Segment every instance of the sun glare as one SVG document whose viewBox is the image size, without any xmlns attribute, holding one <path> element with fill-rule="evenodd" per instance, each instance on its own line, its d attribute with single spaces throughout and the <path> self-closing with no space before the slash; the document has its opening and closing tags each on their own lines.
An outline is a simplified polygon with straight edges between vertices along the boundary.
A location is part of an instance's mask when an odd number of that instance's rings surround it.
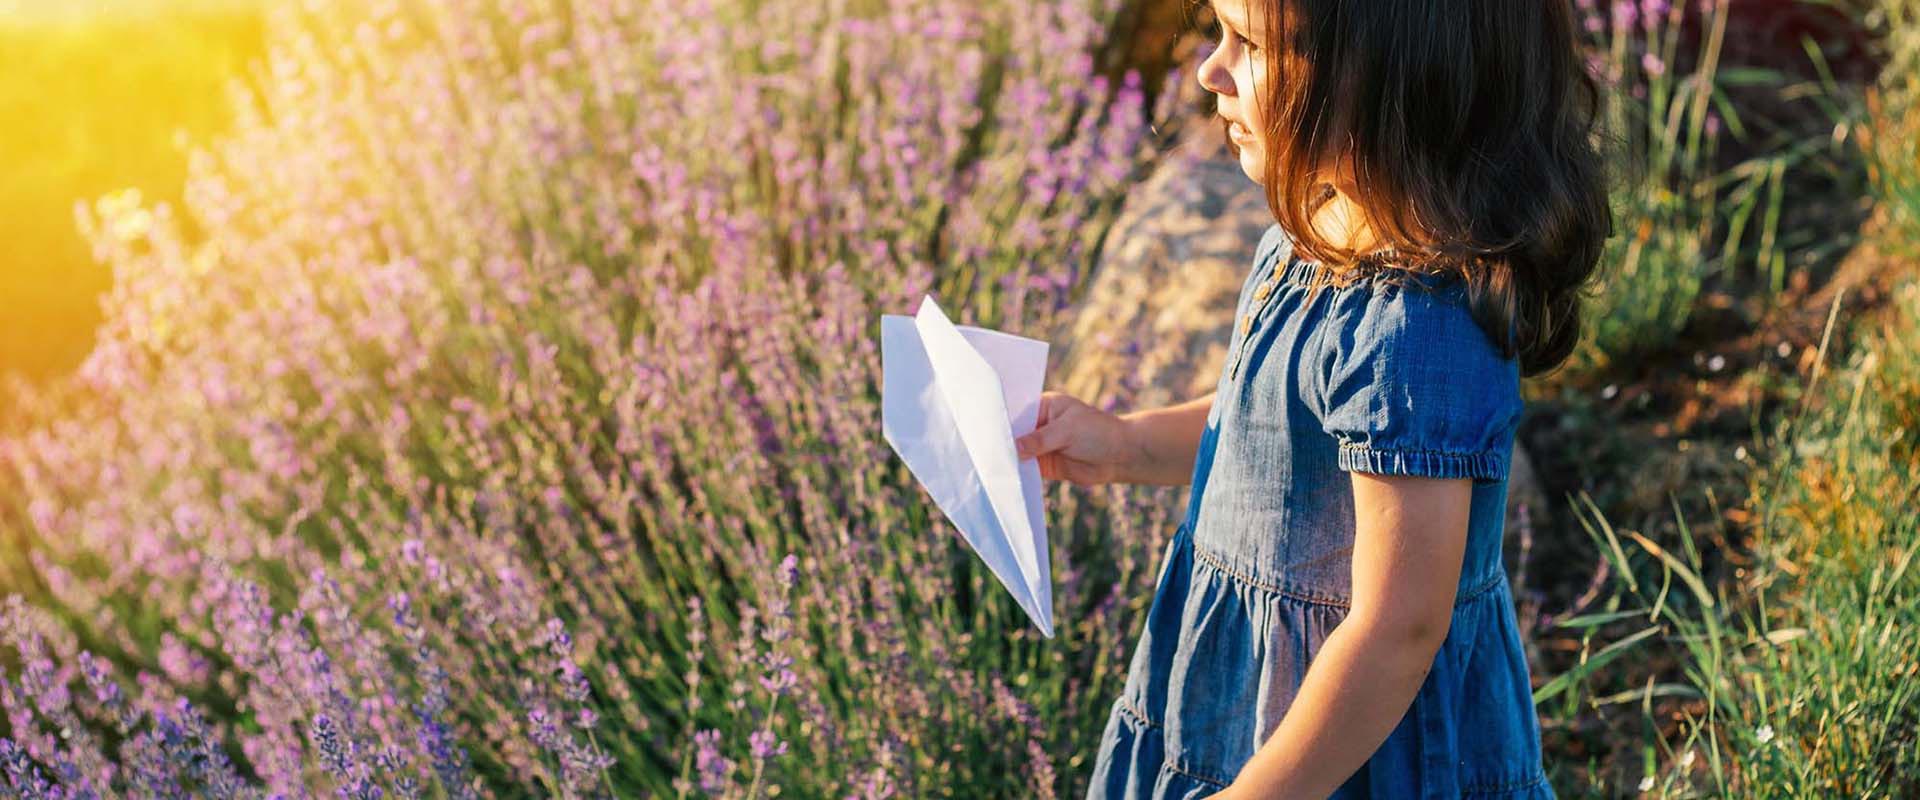
<svg viewBox="0 0 1920 800">
<path fill-rule="evenodd" d="M 0 53 L 5 53 L 6 70 L 0 72 L 0 105 L 8 120 L 0 129 L 0 162 L 12 165 L 0 178 L 0 296 L 13 302 L 0 325 L 0 371 L 44 378 L 71 370 L 92 344 L 100 313 L 97 299 L 110 283 L 110 270 L 95 261 L 75 225 L 74 208 L 112 192 L 135 188 L 149 202 L 178 203 L 185 176 L 180 142 L 202 143 L 227 125 L 227 85 L 263 47 L 262 0 L 0 0 Z"/>
</svg>

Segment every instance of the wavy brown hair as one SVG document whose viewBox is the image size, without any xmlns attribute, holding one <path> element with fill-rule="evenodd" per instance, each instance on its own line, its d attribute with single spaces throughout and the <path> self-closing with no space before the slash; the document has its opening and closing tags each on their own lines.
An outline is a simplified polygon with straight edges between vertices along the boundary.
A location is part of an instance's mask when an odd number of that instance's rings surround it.
<svg viewBox="0 0 1920 800">
<path fill-rule="evenodd" d="M 1525 375 L 1554 369 L 1571 354 L 1580 336 L 1582 300 L 1614 225 L 1595 130 L 1601 95 L 1583 64 L 1570 0 L 1247 0 L 1250 20 L 1271 44 L 1267 75 L 1257 76 L 1255 94 L 1268 126 L 1265 186 L 1269 206 L 1304 258 L 1327 265 L 1322 282 L 1345 283 L 1363 272 L 1453 272 L 1463 279 L 1473 316 L 1506 356 L 1518 359 Z M 1326 242 L 1308 221 L 1333 192 L 1313 168 L 1348 158 L 1358 195 L 1352 198 L 1385 251 L 1364 254 Z"/>
</svg>

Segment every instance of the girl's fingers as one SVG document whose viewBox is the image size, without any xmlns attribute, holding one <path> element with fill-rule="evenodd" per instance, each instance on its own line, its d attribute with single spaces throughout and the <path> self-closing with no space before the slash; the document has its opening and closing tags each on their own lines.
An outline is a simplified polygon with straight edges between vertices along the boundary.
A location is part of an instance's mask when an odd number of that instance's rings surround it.
<svg viewBox="0 0 1920 800">
<path fill-rule="evenodd" d="M 1038 457 L 1066 447 L 1071 438 L 1069 419 L 1074 417 L 1075 406 L 1070 403 L 1068 397 L 1056 392 L 1047 392 L 1042 395 L 1036 429 L 1015 439 L 1017 455 L 1021 458 Z"/>
<path fill-rule="evenodd" d="M 1064 444 L 1064 432 L 1059 425 L 1042 425 L 1031 432 L 1016 439 L 1017 455 L 1022 458 L 1033 457 L 1046 454 L 1058 449 Z"/>
<path fill-rule="evenodd" d="M 1043 392 L 1040 399 L 1036 422 L 1036 427 L 1046 425 L 1064 414 L 1071 406 L 1072 397 L 1061 392 L 1051 390 Z"/>
<path fill-rule="evenodd" d="M 1042 479 L 1049 481 L 1057 481 L 1064 480 L 1076 483 L 1081 483 L 1085 476 L 1081 475 L 1073 462 L 1057 452 L 1037 457 Z"/>
</svg>

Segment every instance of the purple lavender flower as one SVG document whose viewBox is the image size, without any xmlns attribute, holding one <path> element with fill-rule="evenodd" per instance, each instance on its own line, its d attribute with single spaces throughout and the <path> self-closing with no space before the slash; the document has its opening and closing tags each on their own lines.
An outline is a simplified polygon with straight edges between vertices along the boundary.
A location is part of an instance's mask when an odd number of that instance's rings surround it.
<svg viewBox="0 0 1920 800">
<path fill-rule="evenodd" d="M 710 793 L 719 793 L 730 784 L 735 765 L 720 753 L 718 747 L 720 731 L 712 729 L 700 731 L 695 737 L 696 750 L 695 767 L 700 777 L 700 790 Z"/>
<path fill-rule="evenodd" d="M 758 761 L 787 753 L 787 744 L 770 731 L 763 731 L 752 732 L 749 737 L 750 751 L 753 758 Z"/>
<path fill-rule="evenodd" d="M 1611 8 L 1613 25 L 1617 30 L 1626 29 L 1632 27 L 1638 17 L 1639 9 L 1637 4 L 1631 0 L 1615 0 Z"/>
<path fill-rule="evenodd" d="M 1640 63 L 1644 71 L 1651 76 L 1658 76 L 1664 74 L 1666 69 L 1665 63 L 1657 56 L 1651 52 L 1647 52 L 1642 54 Z"/>
<path fill-rule="evenodd" d="M 321 762 L 334 777 L 345 780 L 351 778 L 353 763 L 349 750 L 349 746 L 331 717 L 324 713 L 314 716 L 310 729 L 310 735 L 319 752 Z"/>
</svg>

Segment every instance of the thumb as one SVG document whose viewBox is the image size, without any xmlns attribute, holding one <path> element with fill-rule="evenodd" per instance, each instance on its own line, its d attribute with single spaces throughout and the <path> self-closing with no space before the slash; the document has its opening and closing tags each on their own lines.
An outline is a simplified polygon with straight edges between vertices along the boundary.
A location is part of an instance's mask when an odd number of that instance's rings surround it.
<svg viewBox="0 0 1920 800">
<path fill-rule="evenodd" d="M 1038 427 L 1033 431 L 1015 439 L 1017 453 L 1020 458 L 1036 457 L 1058 449 L 1063 445 L 1064 431 L 1060 425 L 1050 424 Z"/>
</svg>

